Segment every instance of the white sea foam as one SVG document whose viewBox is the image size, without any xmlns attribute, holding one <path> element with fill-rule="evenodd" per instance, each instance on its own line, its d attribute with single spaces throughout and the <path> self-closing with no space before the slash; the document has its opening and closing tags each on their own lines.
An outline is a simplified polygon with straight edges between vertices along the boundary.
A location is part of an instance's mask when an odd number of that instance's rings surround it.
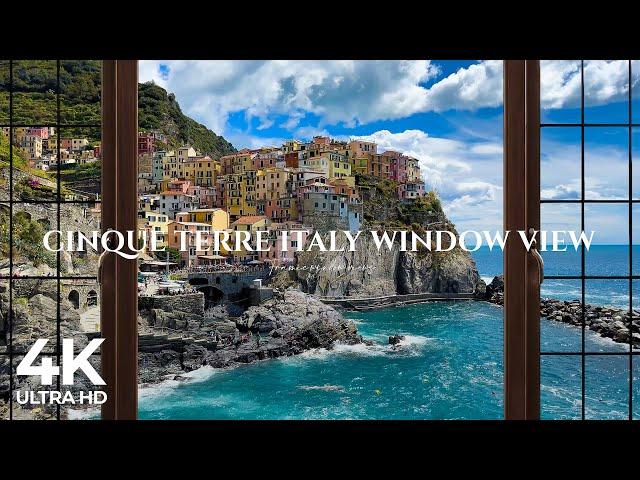
<svg viewBox="0 0 640 480">
<path fill-rule="evenodd" d="M 68 419 L 71 420 L 87 420 L 96 419 L 96 420 L 100 418 L 100 407 L 93 407 L 86 409 L 70 409 L 67 411 Z"/>
<path fill-rule="evenodd" d="M 491 283 L 494 277 L 495 276 L 481 276 L 481 278 L 487 285 Z"/>
<path fill-rule="evenodd" d="M 139 388 L 139 396 L 141 400 L 160 395 L 166 395 L 168 391 L 172 390 L 185 383 L 199 383 L 209 379 L 221 370 L 208 366 L 204 366 L 195 370 L 188 372 L 179 375 L 179 378 L 171 378 L 155 384 L 143 385 Z"/>
</svg>

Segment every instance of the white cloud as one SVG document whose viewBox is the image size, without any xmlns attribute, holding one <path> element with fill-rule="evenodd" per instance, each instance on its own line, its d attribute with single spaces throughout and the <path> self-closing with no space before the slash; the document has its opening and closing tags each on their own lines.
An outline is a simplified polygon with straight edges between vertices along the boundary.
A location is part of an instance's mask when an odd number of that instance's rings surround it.
<svg viewBox="0 0 640 480">
<path fill-rule="evenodd" d="M 305 113 L 311 113 L 321 118 L 320 125 L 343 123 L 348 126 L 384 119 L 402 118 L 424 110 L 427 104 L 427 90 L 421 84 L 435 77 L 440 70 L 429 61 L 363 61 L 344 60 L 336 61 L 141 61 L 140 81 L 151 80 L 175 93 L 186 111 L 218 132 L 223 132 L 230 113 L 243 111 L 250 117 L 258 118 L 262 125 L 269 125 L 275 115 L 288 116 L 286 127 L 293 130 Z M 160 65 L 168 66 L 168 74 L 161 72 Z"/>
<path fill-rule="evenodd" d="M 408 130 L 398 133 L 382 130 L 358 138 L 377 142 L 379 151 L 390 150 L 401 151 L 418 159 L 427 185 L 437 190 L 443 202 L 447 215 L 461 229 L 502 229 L 502 144 L 485 142 L 481 143 L 465 142 L 453 139 L 429 136 L 426 132 L 419 130 Z"/>
</svg>

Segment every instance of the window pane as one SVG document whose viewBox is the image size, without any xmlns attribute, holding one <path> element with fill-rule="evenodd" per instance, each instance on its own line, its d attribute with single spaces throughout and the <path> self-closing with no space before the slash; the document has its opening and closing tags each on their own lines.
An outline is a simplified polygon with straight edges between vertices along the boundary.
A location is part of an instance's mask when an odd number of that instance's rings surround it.
<svg viewBox="0 0 640 480">
<path fill-rule="evenodd" d="M 57 200 L 58 186 L 56 176 L 57 152 L 50 148 L 55 141 L 55 128 L 51 127 L 15 127 L 11 130 L 13 137 L 13 167 L 12 171 L 13 183 L 13 200 L 20 201 L 53 201 Z"/>
<path fill-rule="evenodd" d="M 102 250 L 101 244 L 100 203 L 65 203 L 60 205 L 61 230 L 65 236 L 62 240 L 65 248 L 61 253 L 61 270 L 65 276 L 97 276 L 99 256 Z M 98 246 L 96 251 L 93 246 Z M 79 250 L 82 243 L 82 251 Z"/>
<path fill-rule="evenodd" d="M 545 276 L 570 276 L 581 275 L 581 247 L 575 250 L 568 234 L 564 233 L 556 234 L 556 251 L 554 251 L 554 242 L 553 231 L 575 231 L 577 236 L 581 230 L 581 206 L 577 204 L 541 204 L 541 230 L 547 232 L 547 244 L 546 251 L 541 252 L 545 265 Z M 547 286 L 543 284 L 543 291 Z"/>
<path fill-rule="evenodd" d="M 15 203 L 13 207 L 13 274 L 20 276 L 34 276 L 55 277 L 57 269 L 56 253 L 47 250 L 44 245 L 45 234 L 51 230 L 58 230 L 58 224 L 57 220 L 58 208 L 56 204 Z M 49 247 L 54 250 L 58 248 L 58 235 L 51 235 L 49 239 Z"/>
<path fill-rule="evenodd" d="M 0 125 L 5 126 L 9 124 L 10 105 L 9 98 L 10 65 L 9 60 L 0 60 Z"/>
<path fill-rule="evenodd" d="M 587 235 L 594 231 L 592 246 L 586 253 L 586 274 L 602 276 L 621 276 L 629 274 L 629 263 L 628 246 L 629 242 L 628 225 L 628 206 L 624 204 L 586 204 L 585 209 L 585 231 Z"/>
<path fill-rule="evenodd" d="M 0 421 L 9 419 L 10 410 L 9 412 L 10 392 L 10 358 L 6 355 L 0 354 Z"/>
<path fill-rule="evenodd" d="M 12 328 L 12 351 L 18 354 L 25 355 L 38 339 L 45 339 L 49 341 L 44 348 L 42 353 L 52 353 L 56 351 L 58 327 L 57 323 L 57 286 L 55 280 L 18 279 L 13 281 L 12 302 L 14 314 Z"/>
<path fill-rule="evenodd" d="M 542 352 L 574 352 L 580 350 L 582 338 L 581 303 L 581 280 L 545 280 L 541 287 L 541 329 L 540 333 L 541 339 L 540 347 Z"/>
<path fill-rule="evenodd" d="M 57 104 L 57 60 L 19 60 L 13 62 L 13 113 L 12 124 L 17 125 L 42 126 L 56 125 L 57 120 L 56 110 Z"/>
<path fill-rule="evenodd" d="M 585 316 L 588 329 L 585 336 L 585 350 L 589 352 L 624 352 L 629 350 L 629 280 L 587 280 L 585 284 L 586 308 Z"/>
<path fill-rule="evenodd" d="M 60 164 L 59 171 L 63 198 L 67 200 L 82 201 L 99 200 L 101 191 L 101 151 L 100 147 L 101 137 L 101 132 L 99 128 L 65 128 L 61 130 L 60 141 Z"/>
<path fill-rule="evenodd" d="M 541 186 L 541 200 L 557 200 L 580 199 L 582 194 L 581 187 L 581 139 L 582 133 L 580 128 L 568 127 L 547 127 L 541 129 L 541 150 L 540 154 Z"/>
<path fill-rule="evenodd" d="M 548 420 L 573 420 L 581 418 L 581 381 L 582 375 L 581 360 L 579 356 L 546 355 L 541 357 L 541 419 Z"/>
<path fill-rule="evenodd" d="M 579 124 L 581 120 L 581 62 L 574 60 L 542 60 L 540 63 L 541 123 L 570 123 Z"/>
<path fill-rule="evenodd" d="M 629 150 L 628 129 L 621 127 L 592 127 L 585 129 L 585 198 L 590 200 L 609 199 L 629 199 Z"/>
<path fill-rule="evenodd" d="M 629 105 L 628 97 L 629 79 L 629 62 L 625 60 L 611 60 L 607 61 L 595 60 L 587 60 L 584 65 L 585 123 L 629 123 L 628 109 Z"/>
<path fill-rule="evenodd" d="M 588 356 L 585 361 L 585 419 L 594 419 L 623 420 L 629 418 L 629 361 L 628 356 Z"/>
<path fill-rule="evenodd" d="M 61 123 L 65 124 L 86 125 L 100 125 L 101 121 L 101 60 L 61 60 L 60 83 Z"/>
<path fill-rule="evenodd" d="M 24 358 L 24 354 L 17 354 L 13 356 L 13 368 L 12 372 L 13 382 L 13 390 L 11 398 L 13 413 L 12 420 L 30 420 L 49 421 L 57 419 L 58 405 L 42 401 L 37 393 L 33 399 L 29 396 L 29 392 L 49 391 L 58 389 L 58 377 L 53 377 L 51 385 L 44 383 L 43 378 L 39 375 L 29 375 L 25 376 L 17 374 L 17 367 Z M 51 361 L 52 366 L 58 366 L 57 356 L 53 355 L 46 355 L 47 351 L 44 355 L 40 355 L 33 361 L 32 365 L 37 366 L 41 366 L 44 361 Z"/>
</svg>

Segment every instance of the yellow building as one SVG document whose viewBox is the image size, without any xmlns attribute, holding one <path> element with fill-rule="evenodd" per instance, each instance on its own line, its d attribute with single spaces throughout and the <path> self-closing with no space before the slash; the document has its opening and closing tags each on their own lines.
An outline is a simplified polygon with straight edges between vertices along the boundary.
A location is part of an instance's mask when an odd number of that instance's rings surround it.
<svg viewBox="0 0 640 480">
<path fill-rule="evenodd" d="M 351 164 L 349 161 L 348 157 L 342 155 L 338 153 L 331 151 L 326 152 L 322 152 L 321 156 L 327 158 L 328 164 L 328 177 L 333 178 L 346 177 L 351 175 Z"/>
<path fill-rule="evenodd" d="M 138 237 L 140 241 L 144 234 L 145 242 L 145 253 L 150 253 L 151 243 L 151 236 L 155 234 L 157 249 L 161 249 L 169 245 L 167 240 L 169 219 L 167 215 L 154 212 L 144 211 L 144 218 L 138 218 Z"/>
<path fill-rule="evenodd" d="M 185 179 L 191 181 L 192 185 L 210 187 L 214 186 L 217 172 L 217 162 L 206 155 L 205 157 L 194 157 L 184 162 L 184 171 Z"/>
<path fill-rule="evenodd" d="M 351 160 L 351 170 L 353 174 L 367 174 L 369 169 L 369 159 L 367 155 L 363 157 L 353 157 L 349 160 Z"/>
<path fill-rule="evenodd" d="M 253 251 L 248 251 L 241 245 L 239 250 L 235 250 L 231 253 L 236 262 L 244 262 L 258 259 L 259 252 L 255 251 L 257 246 L 257 241 L 256 232 L 260 230 L 268 232 L 270 223 L 269 219 L 262 215 L 250 215 L 246 216 L 242 216 L 232 223 L 230 227 L 231 231 L 230 245 L 235 246 L 237 232 L 250 232 L 250 241 Z"/>
<path fill-rule="evenodd" d="M 243 174 L 230 174 L 224 176 L 224 181 L 218 185 L 223 185 L 224 191 L 224 203 L 230 216 L 231 220 L 235 220 L 242 216 L 256 214 L 255 187 L 256 172 L 251 170 Z"/>
<path fill-rule="evenodd" d="M 210 209 L 195 209 L 188 212 L 190 222 L 206 223 L 212 225 L 212 231 L 223 231 L 229 229 L 229 214 L 224 209 L 216 208 Z"/>
<path fill-rule="evenodd" d="M 290 171 L 280 168 L 266 168 L 268 169 L 258 170 L 256 176 L 255 188 L 257 200 L 275 200 L 287 194 L 287 183 L 290 179 L 292 175 Z"/>
<path fill-rule="evenodd" d="M 221 174 L 226 175 L 232 174 L 235 175 L 240 175 L 250 170 L 253 170 L 253 160 L 254 154 L 247 150 L 242 151 L 234 154 L 224 156 L 220 158 Z"/>
</svg>

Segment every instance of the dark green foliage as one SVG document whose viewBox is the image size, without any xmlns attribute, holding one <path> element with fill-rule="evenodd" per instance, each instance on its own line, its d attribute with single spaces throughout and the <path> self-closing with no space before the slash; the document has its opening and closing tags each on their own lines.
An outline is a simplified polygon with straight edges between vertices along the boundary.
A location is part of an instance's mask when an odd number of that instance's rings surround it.
<svg viewBox="0 0 640 480">
<path fill-rule="evenodd" d="M 56 264 L 56 257 L 54 253 L 46 250 L 42 244 L 42 240 L 46 232 L 44 228 L 40 223 L 30 220 L 29 216 L 24 212 L 16 212 L 13 217 L 13 246 L 15 254 L 24 256 L 36 266 L 45 263 L 53 268 Z M 7 258 L 9 254 L 8 248 L 9 244 L 9 221 L 7 213 L 3 212 L 0 215 L 0 257 Z"/>
<path fill-rule="evenodd" d="M 169 94 L 162 88 L 151 82 L 139 84 L 139 126 L 141 131 L 161 130 L 168 138 L 168 148 L 174 148 L 186 144 L 190 145 L 203 154 L 209 155 L 216 158 L 233 152 L 237 150 L 226 140 L 182 113 L 180 107 L 173 94 Z"/>
<path fill-rule="evenodd" d="M 168 136 L 168 144 L 158 146 L 172 148 L 189 144 L 201 153 L 216 157 L 234 152 L 235 148 L 225 139 L 183 114 L 173 94 L 152 83 L 139 84 L 139 127 L 141 131 L 157 130 Z M 58 87 L 56 78 L 58 65 L 56 61 L 31 60 L 27 61 L 16 61 L 13 68 L 14 114 L 14 123 L 55 125 L 57 121 L 56 111 Z M 67 124 L 100 124 L 101 62 L 93 60 L 80 60 L 70 61 L 62 60 L 60 64 L 60 100 L 61 122 Z M 9 108 L 9 82 L 8 67 L 4 62 L 0 67 L 0 117 L 4 117 Z M 68 129 L 63 132 L 63 136 L 86 136 L 81 129 Z M 101 139 L 92 137 L 88 139 L 94 144 Z M 99 136 L 97 129 L 93 136 Z"/>
</svg>

